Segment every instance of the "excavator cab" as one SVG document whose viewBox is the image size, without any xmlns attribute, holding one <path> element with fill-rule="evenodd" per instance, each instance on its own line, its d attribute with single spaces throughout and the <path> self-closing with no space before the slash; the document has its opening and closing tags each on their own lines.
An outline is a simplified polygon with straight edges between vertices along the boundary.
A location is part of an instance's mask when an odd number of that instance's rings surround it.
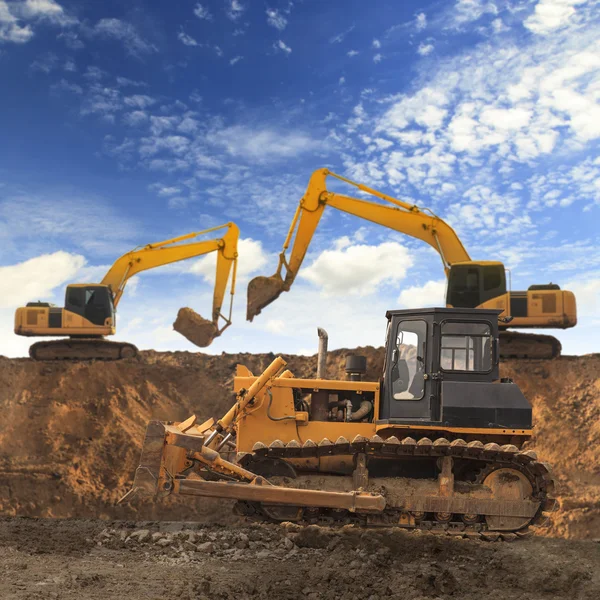
<svg viewBox="0 0 600 600">
<path fill-rule="evenodd" d="M 113 300 L 113 295 L 111 290 L 107 285 L 93 284 L 73 284 L 67 286 L 65 297 L 65 310 L 81 317 L 97 326 L 114 325 L 116 313 Z"/>
<path fill-rule="evenodd" d="M 449 269 L 446 305 L 458 308 L 475 308 L 490 300 L 506 294 L 507 291 L 505 269 L 502 263 L 496 262 L 470 262 L 455 263 Z"/>
<path fill-rule="evenodd" d="M 387 316 L 389 320 L 386 363 L 384 368 L 378 425 L 405 425 L 439 427 L 466 427 L 484 430 L 508 428 L 518 430 L 531 429 L 531 406 L 513 382 L 499 381 L 499 351 L 498 310 L 486 310 L 435 308 L 431 309 L 388 311 Z"/>
</svg>

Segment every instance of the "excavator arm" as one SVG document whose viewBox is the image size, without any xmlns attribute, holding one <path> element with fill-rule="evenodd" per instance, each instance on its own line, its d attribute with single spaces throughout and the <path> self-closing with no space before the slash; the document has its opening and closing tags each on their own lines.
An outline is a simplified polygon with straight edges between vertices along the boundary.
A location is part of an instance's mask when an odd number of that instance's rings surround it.
<svg viewBox="0 0 600 600">
<path fill-rule="evenodd" d="M 277 269 L 272 277 L 255 277 L 248 286 L 248 296 L 247 319 L 251 321 L 266 306 L 272 302 L 284 291 L 289 290 L 298 272 L 326 206 L 330 206 L 336 209 L 422 240 L 434 248 L 440 255 L 446 275 L 453 263 L 471 260 L 468 254 L 454 230 L 446 223 L 430 211 L 402 201 L 345 178 L 326 169 L 319 169 L 312 174 L 305 194 L 297 208 L 281 252 Z M 385 201 L 387 205 L 371 200 L 359 199 L 328 191 L 325 180 L 329 176 L 341 180 L 376 198 Z M 285 253 L 294 239 L 289 259 Z"/>
<path fill-rule="evenodd" d="M 205 346 L 231 324 L 231 316 L 233 297 L 235 290 L 236 271 L 238 254 L 237 247 L 240 229 L 232 222 L 199 232 L 194 232 L 168 240 L 147 245 L 129 252 L 117 259 L 104 277 L 101 283 L 112 288 L 114 307 L 118 305 L 129 279 L 138 273 L 212 252 L 217 252 L 217 261 L 212 313 L 212 320 L 208 321 L 195 314 L 191 316 L 180 311 L 176 327 L 179 332 L 198 345 Z M 215 231 L 226 229 L 222 237 L 212 240 L 184 242 Z M 222 314 L 222 305 L 231 274 L 230 302 L 227 316 Z M 193 337 L 188 334 L 194 324 L 202 333 Z M 224 327 L 219 327 L 220 317 L 225 321 Z M 180 326 L 183 317 L 188 326 Z M 191 323 L 192 318 L 197 323 Z"/>
</svg>

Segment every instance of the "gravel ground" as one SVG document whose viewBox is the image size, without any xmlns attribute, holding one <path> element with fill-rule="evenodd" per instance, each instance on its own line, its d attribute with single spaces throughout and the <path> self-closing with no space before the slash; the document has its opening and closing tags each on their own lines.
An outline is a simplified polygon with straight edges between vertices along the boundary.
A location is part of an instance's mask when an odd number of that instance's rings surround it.
<svg viewBox="0 0 600 600">
<path fill-rule="evenodd" d="M 249 524 L 233 527 L 181 522 L 115 522 L 87 519 L 53 519 L 0 518 L 0 599 L 5 600 L 48 600 L 93 599 L 164 600 L 168 598 L 190 600 L 235 598 L 356 600 L 453 598 L 470 599 L 596 599 L 600 597 L 600 544 L 592 541 L 575 541 L 535 537 L 506 544 L 449 538 L 416 532 L 386 529 L 300 527 L 290 524 L 275 525 Z"/>
</svg>

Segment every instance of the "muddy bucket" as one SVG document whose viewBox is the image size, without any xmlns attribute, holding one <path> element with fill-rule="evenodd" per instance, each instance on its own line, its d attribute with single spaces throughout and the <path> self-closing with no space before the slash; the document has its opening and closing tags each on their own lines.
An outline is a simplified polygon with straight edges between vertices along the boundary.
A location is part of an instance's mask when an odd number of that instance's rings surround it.
<svg viewBox="0 0 600 600">
<path fill-rule="evenodd" d="M 270 277 L 260 276 L 256 277 L 249 282 L 247 292 L 247 320 L 252 321 L 254 317 L 260 314 L 261 310 L 279 297 L 284 290 L 284 283 L 279 273 Z"/>
<path fill-rule="evenodd" d="M 172 327 L 192 343 L 200 347 L 208 347 L 212 342 L 220 333 L 216 325 L 211 321 L 205 319 L 190 308 L 185 307 L 178 310 L 177 318 Z"/>
</svg>

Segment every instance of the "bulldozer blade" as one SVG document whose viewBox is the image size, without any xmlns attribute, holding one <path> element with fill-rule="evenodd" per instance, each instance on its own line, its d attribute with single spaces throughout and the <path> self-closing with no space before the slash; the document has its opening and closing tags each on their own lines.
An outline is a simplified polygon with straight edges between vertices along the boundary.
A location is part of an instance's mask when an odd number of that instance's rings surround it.
<svg viewBox="0 0 600 600">
<path fill-rule="evenodd" d="M 178 310 L 177 318 L 173 325 L 174 330 L 181 334 L 192 343 L 200 347 L 206 347 L 210 345 L 214 339 L 220 335 L 218 328 L 215 323 L 204 318 L 190 308 L 186 307 Z"/>
<path fill-rule="evenodd" d="M 141 454 L 140 463 L 136 470 L 132 487 L 118 502 L 119 504 L 127 501 L 131 501 L 136 495 L 156 496 L 158 492 L 158 483 L 166 434 L 166 430 L 164 424 L 159 421 L 150 421 L 147 427 Z"/>
<path fill-rule="evenodd" d="M 261 313 L 262 309 L 277 299 L 284 290 L 284 282 L 278 272 L 270 277 L 260 276 L 254 278 L 249 282 L 247 292 L 247 320 L 252 321 L 254 317 Z"/>
<path fill-rule="evenodd" d="M 298 489 L 272 485 L 258 476 L 253 483 L 237 483 L 221 481 L 209 481 L 193 479 L 174 480 L 175 492 L 180 494 L 189 495 L 250 501 L 281 505 L 343 509 L 359 513 L 381 513 L 387 505 L 383 495 L 357 491 L 344 492 Z"/>
</svg>

